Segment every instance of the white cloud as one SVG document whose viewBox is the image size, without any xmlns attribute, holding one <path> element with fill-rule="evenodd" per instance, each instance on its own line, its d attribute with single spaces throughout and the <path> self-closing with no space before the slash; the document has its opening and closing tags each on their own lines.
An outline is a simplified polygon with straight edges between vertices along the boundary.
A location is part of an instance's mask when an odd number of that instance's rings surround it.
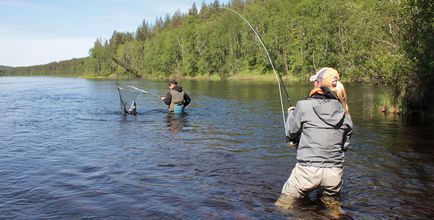
<svg viewBox="0 0 434 220">
<path fill-rule="evenodd" d="M 64 12 L 64 10 L 62 10 L 59 8 L 48 5 L 44 5 L 32 3 L 27 1 L 13 0 L 0 0 L 0 5 L 19 8 L 24 8 L 28 9 L 45 11 L 56 12 Z"/>
<path fill-rule="evenodd" d="M 17 7 L 28 7 L 31 6 L 27 3 L 22 1 L 14 0 L 0 0 L 0 5 L 10 6 Z"/>
<path fill-rule="evenodd" d="M 8 35 L 14 33 L 13 27 L 12 29 L 9 25 L 6 25 L 0 24 L 0 35 L 4 35 L 2 36 Z"/>
<path fill-rule="evenodd" d="M 30 38 L 26 39 L 6 38 L 7 39 L 0 38 L 0 65 L 15 66 L 25 66 L 43 64 L 58 61 L 88 56 L 88 51 L 93 45 L 95 39 L 85 38 Z"/>
</svg>

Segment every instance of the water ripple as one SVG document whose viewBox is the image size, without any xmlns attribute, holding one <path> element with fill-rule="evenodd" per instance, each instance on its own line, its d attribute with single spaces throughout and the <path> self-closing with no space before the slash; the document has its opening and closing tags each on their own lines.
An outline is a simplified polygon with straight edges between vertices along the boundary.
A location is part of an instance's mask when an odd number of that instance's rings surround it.
<svg viewBox="0 0 434 220">
<path fill-rule="evenodd" d="M 273 204 L 296 162 L 296 150 L 285 144 L 277 91 L 274 84 L 249 82 L 208 82 L 186 81 L 184 86 L 193 98 L 192 104 L 187 108 L 188 114 L 180 116 L 167 114 L 165 105 L 152 97 L 142 96 L 137 100 L 139 107 L 137 116 L 124 116 L 119 113 L 119 100 L 113 81 L 42 77 L 1 77 L 2 92 L 0 96 L 0 198 L 0 219 L 254 219 L 328 219 L 326 211 L 314 196 L 300 203 L 292 213 L 280 213 Z M 348 90 L 355 127 L 351 147 L 346 156 L 342 205 L 348 219 L 428 219 L 434 215 L 431 207 L 434 176 L 432 125 L 426 122 L 417 123 L 383 116 L 370 109 L 379 90 L 361 85 L 349 85 Z M 146 88 L 158 94 L 165 94 L 166 82 L 138 80 L 128 82 L 136 86 Z M 289 91 L 296 98 L 304 97 L 309 85 L 291 85 Z"/>
</svg>

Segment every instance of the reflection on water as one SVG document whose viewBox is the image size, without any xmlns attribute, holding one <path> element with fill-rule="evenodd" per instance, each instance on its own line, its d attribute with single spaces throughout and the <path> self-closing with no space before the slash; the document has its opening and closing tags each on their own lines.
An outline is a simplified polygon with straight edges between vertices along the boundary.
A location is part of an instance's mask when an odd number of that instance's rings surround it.
<svg viewBox="0 0 434 220">
<path fill-rule="evenodd" d="M 168 127 L 173 134 L 174 134 L 178 132 L 184 128 L 182 127 L 188 127 L 188 113 L 184 113 L 180 114 L 176 113 L 167 113 L 167 120 L 166 120 Z"/>
<path fill-rule="evenodd" d="M 113 81 L 41 77 L 2 77 L 0 81 L 0 178 L 0 219 L 75 219 L 79 218 L 166 219 L 284 219 L 288 218 L 313 219 L 326 219 L 332 216 L 315 195 L 301 201 L 291 213 L 280 213 L 273 204 L 280 194 L 281 188 L 295 164 L 295 150 L 284 143 L 284 135 L 276 83 L 257 82 L 219 82 L 183 81 L 183 86 L 193 99 L 185 115 L 167 114 L 167 107 L 158 99 L 142 95 L 137 101 L 138 116 L 123 116 L 119 111 L 119 98 Z M 433 121 L 420 121 L 393 116 L 385 116 L 376 110 L 375 101 L 382 90 L 364 85 L 347 85 L 350 109 L 355 126 L 351 149 L 347 152 L 341 203 L 345 218 L 364 219 L 428 219 L 433 216 L 434 160 Z M 127 82 L 156 94 L 166 94 L 167 82 L 138 80 Z M 293 101 L 304 98 L 310 89 L 310 85 L 288 84 L 288 91 Z"/>
</svg>

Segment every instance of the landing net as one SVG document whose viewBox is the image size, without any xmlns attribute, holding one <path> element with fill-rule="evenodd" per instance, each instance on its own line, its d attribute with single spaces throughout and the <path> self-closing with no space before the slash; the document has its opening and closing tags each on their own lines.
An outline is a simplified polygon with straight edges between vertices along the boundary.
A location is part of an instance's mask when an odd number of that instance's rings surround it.
<svg viewBox="0 0 434 220">
<path fill-rule="evenodd" d="M 144 93 L 127 85 L 119 84 L 121 83 L 116 83 L 117 89 L 119 94 L 120 102 L 120 108 L 122 113 L 125 114 L 133 114 L 133 115 L 137 114 L 137 101 L 136 101 L 140 96 L 144 94 Z"/>
</svg>

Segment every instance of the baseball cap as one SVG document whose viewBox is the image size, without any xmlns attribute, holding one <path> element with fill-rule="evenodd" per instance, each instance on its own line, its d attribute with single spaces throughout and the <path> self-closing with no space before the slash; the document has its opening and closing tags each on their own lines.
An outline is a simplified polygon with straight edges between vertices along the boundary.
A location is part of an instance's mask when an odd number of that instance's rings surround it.
<svg viewBox="0 0 434 220">
<path fill-rule="evenodd" d="M 310 81 L 316 81 L 323 85 L 331 87 L 336 87 L 337 82 L 340 79 L 339 74 L 335 69 L 329 67 L 325 67 L 325 68 L 320 69 L 317 73 L 309 78 Z"/>
</svg>

